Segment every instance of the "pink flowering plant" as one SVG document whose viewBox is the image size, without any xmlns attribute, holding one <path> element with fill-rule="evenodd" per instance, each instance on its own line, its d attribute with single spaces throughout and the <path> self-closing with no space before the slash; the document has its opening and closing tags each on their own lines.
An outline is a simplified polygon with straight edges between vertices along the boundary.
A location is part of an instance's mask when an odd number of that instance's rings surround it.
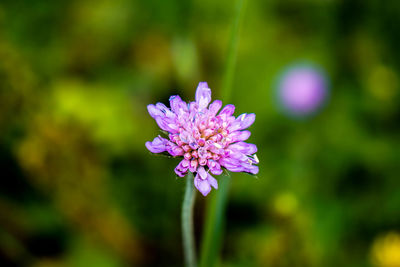
<svg viewBox="0 0 400 267">
<path fill-rule="evenodd" d="M 255 113 L 239 115 L 236 119 L 233 115 L 236 106 L 228 104 L 218 113 L 222 106 L 222 102 L 218 99 L 211 103 L 211 91 L 206 82 L 200 82 L 196 90 L 195 101 L 186 104 L 178 95 L 170 96 L 170 109 L 161 103 L 147 105 L 148 113 L 153 117 L 160 128 L 166 133 L 165 138 L 159 135 L 151 142 L 146 142 L 147 149 L 153 153 L 167 153 L 172 156 L 183 158 L 176 167 L 175 172 L 179 177 L 183 177 L 190 172 L 194 174 L 194 186 L 205 196 L 210 192 L 212 187 L 218 190 L 218 181 L 211 175 L 219 175 L 223 173 L 223 169 L 233 172 L 244 172 L 257 175 L 259 169 L 257 165 L 259 161 L 256 155 L 257 149 L 256 145 L 244 142 L 250 137 L 251 133 L 246 129 L 255 122 Z"/>
</svg>

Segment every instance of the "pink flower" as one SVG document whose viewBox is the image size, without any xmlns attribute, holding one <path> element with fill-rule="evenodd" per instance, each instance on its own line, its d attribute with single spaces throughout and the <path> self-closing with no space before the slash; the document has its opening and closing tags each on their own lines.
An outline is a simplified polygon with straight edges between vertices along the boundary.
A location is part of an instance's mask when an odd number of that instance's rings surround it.
<svg viewBox="0 0 400 267">
<path fill-rule="evenodd" d="M 205 196 L 211 191 L 211 187 L 218 188 L 217 180 L 210 174 L 217 175 L 222 174 L 224 168 L 233 172 L 245 172 L 257 175 L 259 169 L 255 164 L 259 163 L 256 155 L 257 147 L 244 141 L 248 139 L 251 133 L 244 130 L 253 124 L 255 120 L 255 114 L 242 114 L 236 118 L 232 115 L 235 109 L 235 105 L 227 105 L 217 114 L 223 103 L 219 100 L 211 101 L 211 91 L 206 82 L 200 82 L 197 88 L 194 102 L 186 103 L 178 96 L 170 96 L 170 109 L 161 103 L 147 105 L 148 112 L 156 121 L 159 127 L 168 133 L 168 138 L 158 136 L 151 142 L 146 142 L 147 149 L 153 153 L 167 152 L 174 157 L 182 157 L 181 162 L 175 167 L 175 173 L 182 178 L 189 172 L 196 173 L 194 180 L 195 187 Z"/>
</svg>

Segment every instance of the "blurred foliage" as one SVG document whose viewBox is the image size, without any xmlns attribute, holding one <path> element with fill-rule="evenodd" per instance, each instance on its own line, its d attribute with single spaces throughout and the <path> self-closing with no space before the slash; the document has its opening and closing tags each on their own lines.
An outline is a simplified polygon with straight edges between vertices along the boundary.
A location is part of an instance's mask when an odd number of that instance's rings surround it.
<svg viewBox="0 0 400 267">
<path fill-rule="evenodd" d="M 170 95 L 179 94 L 186 100 L 193 99 L 198 81 L 207 81 L 213 90 L 213 97 L 218 99 L 234 5 L 229 1 L 163 1 L 93 0 L 53 1 L 22 1 L 1 0 L 0 5 L 0 164 L 2 171 L 2 184 L 0 188 L 0 266 L 182 266 L 182 259 L 179 218 L 184 180 L 175 178 L 173 169 L 178 160 L 151 156 L 144 146 L 145 141 L 153 139 L 159 129 L 146 111 L 147 103 L 167 102 Z M 398 1 L 291 0 L 275 1 L 248 1 L 240 42 L 232 96 L 238 114 L 251 111 L 257 114 L 250 141 L 259 147 L 260 171 L 257 179 L 243 174 L 232 174 L 232 186 L 228 206 L 221 266 L 399 266 L 400 198 L 400 100 L 399 87 L 400 53 L 400 5 Z M 303 61 L 313 62 L 325 70 L 331 83 L 330 101 L 318 114 L 301 120 L 290 118 L 281 113 L 275 95 L 275 81 L 286 66 Z M 197 241 L 201 235 L 205 200 L 198 194 L 195 218 Z"/>
</svg>

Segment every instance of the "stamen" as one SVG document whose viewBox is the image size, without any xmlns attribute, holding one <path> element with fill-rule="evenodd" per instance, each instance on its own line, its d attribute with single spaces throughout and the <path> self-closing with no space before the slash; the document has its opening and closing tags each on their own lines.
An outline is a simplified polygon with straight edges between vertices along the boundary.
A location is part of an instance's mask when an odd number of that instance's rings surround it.
<svg viewBox="0 0 400 267">
<path fill-rule="evenodd" d="M 257 164 L 259 163 L 259 160 L 256 154 L 253 155 L 253 156 Z"/>
<path fill-rule="evenodd" d="M 214 146 L 220 149 L 223 147 L 219 144 L 218 143 L 214 143 Z"/>
</svg>

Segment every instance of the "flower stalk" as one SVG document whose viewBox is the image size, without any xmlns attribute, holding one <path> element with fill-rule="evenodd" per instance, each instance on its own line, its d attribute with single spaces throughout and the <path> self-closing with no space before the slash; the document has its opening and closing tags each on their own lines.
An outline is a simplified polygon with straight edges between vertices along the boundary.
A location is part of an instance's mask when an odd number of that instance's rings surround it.
<svg viewBox="0 0 400 267">
<path fill-rule="evenodd" d="M 194 237 L 193 212 L 194 205 L 195 201 L 195 190 L 193 182 L 193 174 L 189 171 L 186 178 L 186 183 L 184 197 L 182 205 L 182 212 L 181 216 L 183 245 L 185 262 L 185 266 L 190 267 L 196 267 L 196 257 Z"/>
</svg>

